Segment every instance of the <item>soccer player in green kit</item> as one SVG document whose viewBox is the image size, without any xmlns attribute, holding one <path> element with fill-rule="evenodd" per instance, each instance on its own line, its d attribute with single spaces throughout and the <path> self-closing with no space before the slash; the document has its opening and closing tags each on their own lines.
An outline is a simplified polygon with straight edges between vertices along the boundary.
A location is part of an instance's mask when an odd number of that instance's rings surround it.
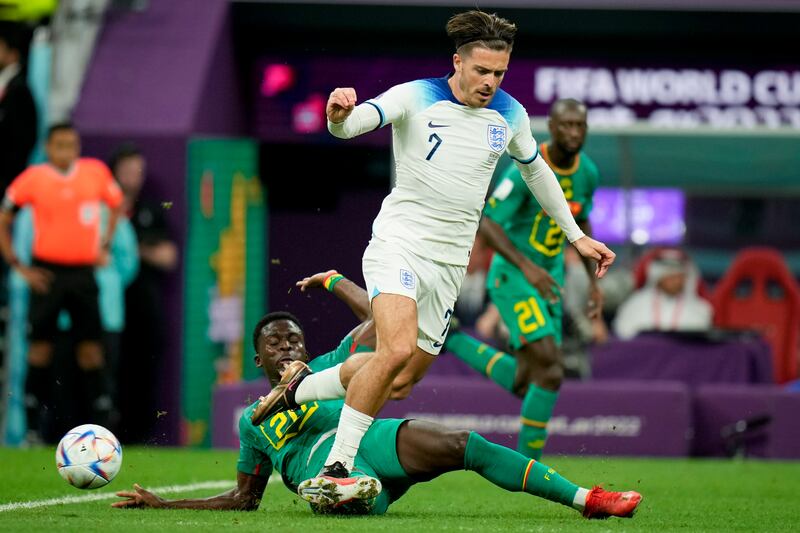
<svg viewBox="0 0 800 533">
<path fill-rule="evenodd" d="M 564 283 L 564 233 L 526 190 L 520 174 L 512 164 L 501 177 L 486 205 L 479 233 L 496 252 L 487 277 L 488 291 L 510 333 L 509 343 L 514 356 L 496 350 L 461 332 L 451 332 L 444 346 L 476 370 L 523 399 L 518 452 L 539 460 L 547 437 L 546 425 L 551 417 L 563 376 L 561 352 L 562 307 L 559 288 Z M 585 234 L 592 234 L 588 218 L 592 206 L 592 198 L 599 179 L 597 167 L 581 150 L 587 133 L 587 110 L 583 104 L 574 99 L 561 99 L 552 104 L 549 116 L 550 142 L 540 145 L 540 153 L 557 176 L 576 221 Z M 598 288 L 591 261 L 584 260 L 592 284 L 588 306 L 590 318 L 598 318 L 602 305 L 602 295 Z"/>
<path fill-rule="evenodd" d="M 308 487 L 304 493 L 302 482 L 319 471 L 332 444 L 343 404 L 343 400 L 323 400 L 304 403 L 297 409 L 279 412 L 256 426 L 250 421 L 259 401 L 245 409 L 239 422 L 240 453 L 237 465 L 237 487 L 220 495 L 203 499 L 167 500 L 134 484 L 134 491 L 121 491 L 116 494 L 124 499 L 112 504 L 117 508 L 140 507 L 183 509 L 257 510 L 273 468 L 281 474 L 284 484 L 305 499 L 326 503 L 311 508 L 326 513 L 359 514 L 382 514 L 414 484 L 430 480 L 444 473 L 457 470 L 472 470 L 494 484 L 509 491 L 523 491 L 576 509 L 588 518 L 631 517 L 642 498 L 637 492 L 609 492 L 597 487 L 590 490 L 575 485 L 547 466 L 509 449 L 489 442 L 475 432 L 451 430 L 422 420 L 377 419 L 366 433 L 355 460 L 353 483 Z M 325 287 L 343 300 L 362 321 L 333 351 L 310 360 L 309 366 L 317 371 L 338 366 L 341 373 L 350 372 L 341 364 L 347 359 L 360 357 L 359 350 L 373 351 L 376 336 L 366 291 L 333 270 L 308 277 L 298 283 L 302 290 L 314 287 Z M 273 387 L 279 383 L 282 373 L 292 366 L 308 361 L 303 331 L 297 319 L 289 313 L 277 312 L 264 316 L 254 328 L 255 364 L 262 369 Z M 352 376 L 341 375 L 346 383 Z"/>
</svg>

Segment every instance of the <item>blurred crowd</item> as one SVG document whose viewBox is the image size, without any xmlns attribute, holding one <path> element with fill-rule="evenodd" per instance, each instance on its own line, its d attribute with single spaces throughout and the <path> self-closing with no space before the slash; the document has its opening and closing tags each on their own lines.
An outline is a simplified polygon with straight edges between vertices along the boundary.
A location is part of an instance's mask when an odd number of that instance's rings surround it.
<svg viewBox="0 0 800 533">
<path fill-rule="evenodd" d="M 591 376 L 590 348 L 613 339 L 620 341 L 633 339 L 642 334 L 656 333 L 690 338 L 719 337 L 725 330 L 745 330 L 762 331 L 775 352 L 787 345 L 785 359 L 790 368 L 796 356 L 790 337 L 795 333 L 800 291 L 781 254 L 771 249 L 751 248 L 740 252 L 722 279 L 712 289 L 702 277 L 697 265 L 688 252 L 680 247 L 641 247 L 633 261 L 619 260 L 599 283 L 604 296 L 602 315 L 592 320 L 586 309 L 590 281 L 581 260 L 572 247 L 565 248 L 565 282 L 561 292 L 564 315 L 563 353 L 566 377 L 586 378 Z M 469 328 L 480 338 L 502 349 L 508 349 L 508 331 L 495 307 L 487 297 L 486 278 L 492 252 L 478 236 L 462 291 L 456 307 L 461 326 Z M 762 304 L 771 305 L 776 309 L 761 311 Z M 792 378 L 793 370 L 784 372 L 787 379 Z M 776 369 L 776 379 L 782 372 Z M 779 353 L 775 360 L 783 359 Z"/>
</svg>

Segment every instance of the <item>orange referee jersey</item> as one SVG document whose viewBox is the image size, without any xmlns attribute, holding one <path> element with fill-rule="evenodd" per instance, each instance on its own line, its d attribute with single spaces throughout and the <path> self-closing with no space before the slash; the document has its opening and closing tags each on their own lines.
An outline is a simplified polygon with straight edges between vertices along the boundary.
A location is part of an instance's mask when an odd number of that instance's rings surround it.
<svg viewBox="0 0 800 533">
<path fill-rule="evenodd" d="M 88 158 L 79 158 L 67 175 L 62 174 L 49 164 L 33 165 L 17 177 L 7 188 L 6 197 L 19 207 L 30 205 L 33 211 L 34 232 L 33 257 L 40 260 L 65 265 L 92 265 L 97 262 L 100 252 L 100 203 L 105 203 L 112 208 L 119 207 L 123 198 L 122 193 L 106 165 L 99 160 Z"/>
</svg>

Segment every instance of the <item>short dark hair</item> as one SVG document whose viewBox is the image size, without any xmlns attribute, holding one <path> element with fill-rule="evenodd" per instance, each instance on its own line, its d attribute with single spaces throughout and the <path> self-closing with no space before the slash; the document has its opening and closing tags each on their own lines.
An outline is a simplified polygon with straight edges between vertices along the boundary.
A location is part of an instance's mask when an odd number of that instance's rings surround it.
<svg viewBox="0 0 800 533">
<path fill-rule="evenodd" d="M 52 135 L 60 131 L 65 131 L 69 130 L 78 132 L 77 130 L 71 122 L 67 121 L 55 123 L 48 128 L 47 136 L 47 140 L 51 139 Z"/>
<path fill-rule="evenodd" d="M 585 111 L 587 111 L 586 105 L 582 102 L 573 98 L 562 98 L 553 102 L 549 110 L 549 117 L 553 118 L 564 110 L 569 109 L 576 110 L 581 108 Z"/>
<path fill-rule="evenodd" d="M 456 51 L 460 53 L 469 53 L 473 47 L 478 46 L 499 51 L 509 50 L 513 48 L 514 40 L 517 30 L 515 24 L 495 14 L 490 14 L 477 9 L 453 15 L 448 21 L 446 27 L 447 34 L 454 42 Z"/>
<path fill-rule="evenodd" d="M 116 173 L 116 166 L 123 160 L 133 157 L 144 157 L 138 146 L 132 142 L 128 141 L 120 144 L 112 151 L 108 161 L 108 166 L 115 175 Z"/>
<path fill-rule="evenodd" d="M 282 311 L 275 311 L 277 312 L 272 312 L 265 315 L 258 321 L 253 331 L 253 346 L 257 353 L 258 350 L 258 341 L 261 335 L 261 331 L 270 323 L 279 320 L 287 320 L 296 324 L 303 332 L 303 328 L 298 318 L 290 312 Z"/>
</svg>

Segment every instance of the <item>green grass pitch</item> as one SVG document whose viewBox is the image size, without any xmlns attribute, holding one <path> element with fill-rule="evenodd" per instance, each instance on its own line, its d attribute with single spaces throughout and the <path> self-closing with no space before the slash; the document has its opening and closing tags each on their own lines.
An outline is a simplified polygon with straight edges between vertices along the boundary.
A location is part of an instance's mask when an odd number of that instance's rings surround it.
<svg viewBox="0 0 800 533">
<path fill-rule="evenodd" d="M 554 456 L 544 461 L 578 484 L 604 483 L 607 489 L 636 489 L 645 496 L 636 517 L 626 520 L 587 521 L 570 509 L 524 494 L 504 492 L 472 473 L 453 473 L 414 488 L 383 517 L 322 517 L 312 515 L 305 503 L 285 489 L 279 481 L 271 481 L 258 512 L 228 512 L 155 510 L 119 510 L 108 507 L 112 499 L 0 511 L 0 531 L 175 531 L 186 526 L 192 531 L 275 531 L 279 532 L 330 531 L 503 531 L 644 531 L 649 532 L 686 531 L 797 531 L 800 526 L 800 505 L 797 498 L 800 463 L 752 461 L 637 459 Z M 148 488 L 210 481 L 230 480 L 233 487 L 236 456 L 235 452 L 127 447 L 121 472 L 109 486 L 93 491 L 81 491 L 68 486 L 56 472 L 53 449 L 23 450 L 0 449 L 0 471 L 4 473 L 0 491 L 0 509 L 10 503 L 93 494 L 110 494 L 138 482 Z M 168 495 L 172 497 L 201 497 L 216 494 L 225 489 L 207 489 Z"/>
</svg>

